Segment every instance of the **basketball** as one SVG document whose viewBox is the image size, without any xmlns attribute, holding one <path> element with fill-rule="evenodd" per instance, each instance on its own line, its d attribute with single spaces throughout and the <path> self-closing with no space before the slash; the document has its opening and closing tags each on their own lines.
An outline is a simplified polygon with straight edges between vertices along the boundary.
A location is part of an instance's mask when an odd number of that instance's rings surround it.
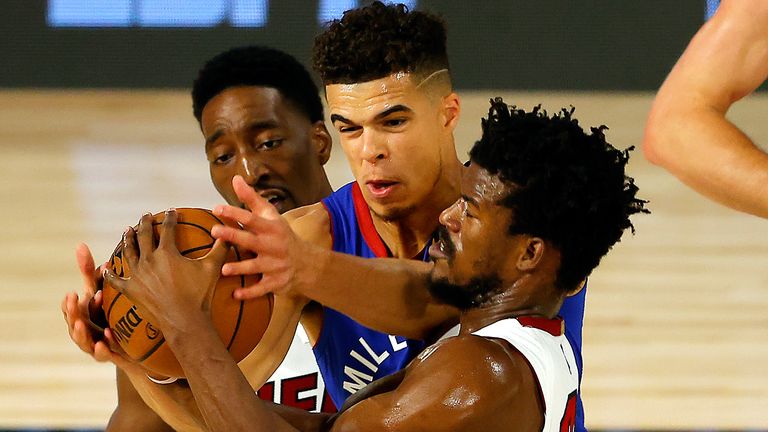
<svg viewBox="0 0 768 432">
<path fill-rule="evenodd" d="M 142 315 L 140 308 L 124 295 L 117 291 L 105 281 L 103 285 L 103 308 L 107 322 L 117 341 L 128 356 L 142 365 L 154 378 L 183 377 L 183 370 L 168 346 L 159 328 Z M 218 279 L 212 299 L 211 310 L 213 325 L 232 356 L 238 362 L 250 353 L 260 340 L 268 326 L 272 310 L 273 299 L 272 294 L 248 301 L 238 301 L 233 298 L 233 290 L 257 282 L 255 277 L 229 276 Z M 217 224 L 233 225 L 219 219 L 208 210 L 193 208 L 181 208 L 177 210 L 176 245 L 182 255 L 192 259 L 204 256 L 210 251 L 215 241 L 210 232 L 211 228 Z M 109 266 L 119 276 L 130 277 L 131 271 L 124 259 L 121 240 L 109 260 Z M 252 257 L 250 253 L 231 247 L 226 262 L 238 261 Z M 153 215 L 153 223 L 155 244 L 159 243 L 159 229 L 164 219 L 164 212 Z"/>
</svg>

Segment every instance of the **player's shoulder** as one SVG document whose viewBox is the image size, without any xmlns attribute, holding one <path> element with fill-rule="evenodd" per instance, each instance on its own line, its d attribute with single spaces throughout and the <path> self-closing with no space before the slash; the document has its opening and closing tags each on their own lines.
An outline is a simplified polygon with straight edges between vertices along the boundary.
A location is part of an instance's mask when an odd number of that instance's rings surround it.
<svg viewBox="0 0 768 432">
<path fill-rule="evenodd" d="M 293 209 L 283 214 L 283 216 L 288 222 L 295 233 L 304 240 L 325 247 L 330 248 L 332 244 L 331 223 L 329 215 L 323 203 L 319 202 L 317 203 Z"/>
<path fill-rule="evenodd" d="M 415 395 L 420 394 L 431 403 L 430 413 L 448 430 L 506 430 L 511 422 L 516 422 L 524 428 L 541 426 L 543 419 L 543 411 L 535 375 L 523 355 L 506 342 L 472 335 L 459 335 L 439 342 L 423 351 L 417 358 L 412 370 L 407 373 L 403 383 L 406 387 L 401 389 Z M 421 389 L 427 389 L 425 394 Z"/>
<path fill-rule="evenodd" d="M 464 334 L 445 339 L 426 349 L 416 357 L 423 367 L 429 368 L 434 367 L 463 376 L 469 375 L 478 378 L 463 383 L 463 385 L 472 386 L 474 394 L 487 394 L 496 397 L 514 398 L 520 390 L 527 388 L 535 388 L 536 383 L 534 374 L 528 362 L 523 354 L 506 341 L 482 337 L 470 334 Z"/>
</svg>

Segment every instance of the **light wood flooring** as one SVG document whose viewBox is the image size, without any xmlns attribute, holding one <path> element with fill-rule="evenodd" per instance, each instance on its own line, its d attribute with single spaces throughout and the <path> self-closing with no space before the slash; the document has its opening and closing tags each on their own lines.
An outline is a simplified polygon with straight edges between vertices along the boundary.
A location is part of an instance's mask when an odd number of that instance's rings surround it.
<svg viewBox="0 0 768 432">
<path fill-rule="evenodd" d="M 135 222 L 141 213 L 176 206 L 212 206 L 220 201 L 209 180 L 202 141 L 187 92 L 155 91 L 128 92 L 2 91 L 0 95 L 0 384 L 0 427 L 103 427 L 116 402 L 112 366 L 94 363 L 70 342 L 58 306 L 66 291 L 80 290 L 73 251 L 78 241 L 87 241 L 99 261 L 107 258 L 124 227 Z M 630 167 L 644 198 L 650 199 L 653 215 L 636 217 L 637 235 L 624 237 L 591 278 L 584 329 L 585 378 L 582 386 L 589 428 L 677 429 L 768 428 L 768 372 L 763 363 L 768 355 L 768 221 L 727 210 L 696 195 L 665 172 L 648 164 L 637 150 Z M 639 144 L 651 93 L 531 93 L 483 91 L 463 94 L 463 114 L 456 136 L 461 159 L 479 135 L 479 118 L 487 112 L 488 98 L 497 95 L 526 108 L 541 102 L 549 111 L 573 104 L 584 126 L 607 124 L 609 140 L 620 148 Z M 768 96 L 753 96 L 735 107 L 730 116 L 758 142 L 768 143 Z M 335 188 L 351 178 L 338 144 L 328 168 Z"/>
</svg>

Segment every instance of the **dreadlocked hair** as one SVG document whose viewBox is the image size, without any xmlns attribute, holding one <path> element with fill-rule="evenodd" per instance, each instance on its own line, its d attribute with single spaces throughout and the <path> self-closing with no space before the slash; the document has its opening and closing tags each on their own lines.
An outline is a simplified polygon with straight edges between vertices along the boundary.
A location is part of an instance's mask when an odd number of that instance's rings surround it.
<svg viewBox="0 0 768 432">
<path fill-rule="evenodd" d="M 605 140 L 606 126 L 593 127 L 587 134 L 573 116 L 575 108 L 563 109 L 551 116 L 540 105 L 527 112 L 514 106 L 508 107 L 500 97 L 491 101 L 488 118 L 482 120 L 482 139 L 476 142 L 470 152 L 471 163 L 475 163 L 510 185 L 511 192 L 500 200 L 501 204 L 512 209 L 514 216 L 509 228 L 509 234 L 529 234 L 549 241 L 561 252 L 561 263 L 557 276 L 557 287 L 570 291 L 588 276 L 612 246 L 619 241 L 626 228 L 635 231 L 629 216 L 639 213 L 650 213 L 644 206 L 648 202 L 635 197 L 638 190 L 633 178 L 627 176 L 625 170 L 632 147 L 620 152 Z"/>
</svg>

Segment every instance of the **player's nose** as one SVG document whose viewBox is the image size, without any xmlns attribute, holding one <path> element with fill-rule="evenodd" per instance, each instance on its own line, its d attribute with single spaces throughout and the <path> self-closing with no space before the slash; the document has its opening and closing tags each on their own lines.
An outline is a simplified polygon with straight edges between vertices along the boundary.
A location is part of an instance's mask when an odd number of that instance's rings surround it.
<svg viewBox="0 0 768 432">
<path fill-rule="evenodd" d="M 388 151 L 388 146 L 385 140 L 373 133 L 367 132 L 369 133 L 363 132 L 361 139 L 362 139 L 362 146 L 361 155 L 364 160 L 370 163 L 374 163 L 378 160 L 386 159 L 389 156 Z"/>
<path fill-rule="evenodd" d="M 442 211 L 439 217 L 439 222 L 449 230 L 454 232 L 458 231 L 459 227 L 457 216 L 459 209 L 460 204 L 460 200 L 458 200 L 449 207 Z"/>
<path fill-rule="evenodd" d="M 254 185 L 268 177 L 269 171 L 268 166 L 249 153 L 245 153 L 241 155 L 237 165 L 237 174 L 241 175 L 248 185 Z"/>
</svg>

